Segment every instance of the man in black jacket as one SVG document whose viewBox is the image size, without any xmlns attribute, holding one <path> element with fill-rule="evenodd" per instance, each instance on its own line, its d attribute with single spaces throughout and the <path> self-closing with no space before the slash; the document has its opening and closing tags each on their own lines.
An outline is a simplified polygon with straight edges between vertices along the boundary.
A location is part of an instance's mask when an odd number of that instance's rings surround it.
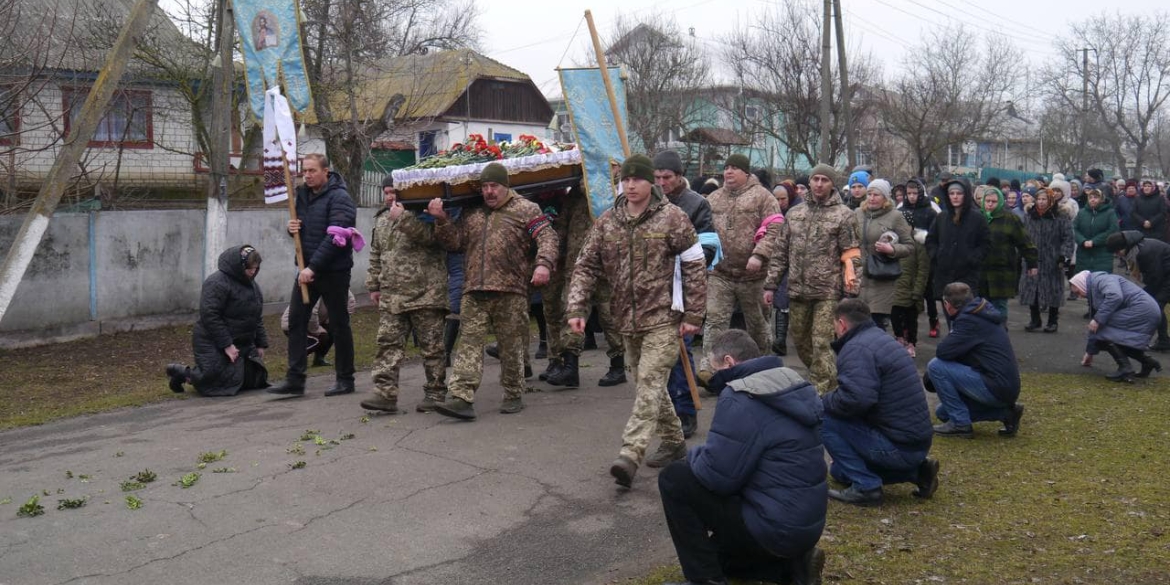
<svg viewBox="0 0 1170 585">
<path fill-rule="evenodd" d="M 332 396 L 354 392 L 354 350 L 348 304 L 353 248 L 352 239 L 336 238 L 326 232 L 331 227 L 354 228 L 356 219 L 356 210 L 341 176 L 330 170 L 326 156 L 308 153 L 304 158 L 302 169 L 305 183 L 296 190 L 297 219 L 288 221 L 287 230 L 290 235 L 300 233 L 306 267 L 299 272 L 290 299 L 288 355 L 288 371 L 284 382 L 269 389 L 270 393 L 284 395 L 303 395 L 305 384 L 307 327 L 312 308 L 322 297 L 331 319 L 331 332 L 336 350 L 335 361 L 336 383 L 325 395 Z M 309 302 L 304 304 L 300 288 L 303 283 L 309 288 Z"/>
<path fill-rule="evenodd" d="M 1167 330 L 1167 320 L 1164 309 L 1170 301 L 1170 244 L 1144 236 L 1140 231 L 1130 230 L 1111 234 L 1106 241 L 1106 248 L 1111 252 L 1120 255 L 1126 262 L 1131 272 L 1135 272 L 1139 275 L 1145 292 L 1155 299 L 1159 306 L 1163 308 L 1162 316 L 1157 329 L 1157 341 L 1149 348 L 1156 351 L 1170 351 L 1170 337 Z"/>
<path fill-rule="evenodd" d="M 940 403 L 935 415 L 944 423 L 933 427 L 936 435 L 973 438 L 973 421 L 1002 421 L 1005 427 L 998 432 L 1002 436 L 1015 436 L 1025 407 L 1017 402 L 1021 387 L 1017 361 L 1008 336 L 1002 325 L 1002 317 L 988 301 L 974 296 L 969 286 L 962 282 L 953 282 L 945 286 L 942 306 L 953 323 L 950 334 L 937 346 L 935 358 L 927 364 L 929 387 L 937 391 Z"/>
<path fill-rule="evenodd" d="M 933 440 L 929 410 L 914 361 L 898 342 L 875 325 L 869 307 L 861 299 L 845 299 L 836 307 L 834 324 L 837 340 L 831 345 L 837 354 L 838 387 L 822 397 L 825 415 L 821 438 L 833 461 L 828 473 L 839 483 L 848 486 L 845 490 L 828 490 L 829 498 L 856 505 L 876 505 L 882 501 L 882 484 L 906 482 L 918 484 L 914 496 L 929 499 L 937 488 L 938 461 L 927 457 Z"/>
<path fill-rule="evenodd" d="M 680 156 L 674 151 L 667 150 L 659 153 L 653 158 L 655 183 L 662 191 L 670 202 L 683 210 L 688 216 L 700 240 L 708 267 L 716 255 L 716 246 L 710 243 L 704 245 L 704 234 L 708 234 L 716 239 L 711 207 L 706 199 L 688 187 L 684 178 L 683 164 Z M 681 357 L 670 372 L 667 388 L 677 415 L 679 416 L 685 438 L 690 438 L 697 431 L 698 425 L 696 408 L 686 379 Z M 685 339 L 687 350 L 687 359 L 691 361 L 691 368 L 694 372 L 694 361 L 690 350 L 691 337 Z"/>
</svg>

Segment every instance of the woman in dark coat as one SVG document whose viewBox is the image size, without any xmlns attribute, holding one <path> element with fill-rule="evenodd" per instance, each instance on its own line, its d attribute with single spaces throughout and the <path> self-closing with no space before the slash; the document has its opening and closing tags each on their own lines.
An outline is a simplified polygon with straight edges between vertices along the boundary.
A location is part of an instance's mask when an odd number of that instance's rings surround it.
<svg viewBox="0 0 1170 585">
<path fill-rule="evenodd" d="M 1005 209 L 1004 198 L 998 189 L 987 187 L 984 193 L 984 216 L 987 220 L 990 234 L 989 249 L 982 266 L 980 292 L 1002 315 L 1005 329 L 1007 328 L 1008 300 L 1017 296 L 1021 267 L 1026 271 L 1035 272 L 1037 268 L 1037 250 L 1022 223 L 1014 214 Z"/>
<path fill-rule="evenodd" d="M 1140 194 L 1134 200 L 1134 204 L 1130 214 L 1132 223 L 1136 229 L 1142 232 L 1145 237 L 1164 241 L 1166 237 L 1165 228 L 1167 208 L 1167 203 L 1156 184 L 1151 180 L 1147 179 L 1142 181 Z"/>
<path fill-rule="evenodd" d="M 1118 366 L 1117 372 L 1106 376 L 1109 380 L 1133 382 L 1135 377 L 1145 378 L 1155 371 L 1161 371 L 1161 364 L 1146 353 L 1146 346 L 1159 320 L 1161 309 L 1157 302 L 1137 285 L 1123 277 L 1103 272 L 1081 271 L 1070 280 L 1070 287 L 1078 296 L 1087 298 L 1094 316 L 1088 327 L 1089 333 L 1085 354 L 1081 365 L 1090 366 L 1094 355 L 1103 349 L 1113 357 Z M 1141 371 L 1135 374 L 1129 361 L 1132 357 L 1142 365 Z"/>
<path fill-rule="evenodd" d="M 189 383 L 203 396 L 232 396 L 243 390 L 267 387 L 267 371 L 261 360 L 269 343 L 262 319 L 263 299 L 260 287 L 253 281 L 261 265 L 261 255 L 251 245 L 231 247 L 221 254 L 218 261 L 218 270 L 204 281 L 201 293 L 199 317 L 194 327 L 192 343 L 195 361 L 194 367 L 171 363 L 166 369 L 172 392 L 184 392 L 183 383 Z"/>
<path fill-rule="evenodd" d="M 1100 190 L 1088 187 L 1085 191 L 1087 205 L 1079 211 L 1073 227 L 1077 248 L 1077 257 L 1078 267 L 1085 271 L 1112 273 L 1114 255 L 1105 247 L 1108 236 L 1119 231 L 1117 217 L 1110 201 L 1106 199 Z"/>
<path fill-rule="evenodd" d="M 906 198 L 898 208 L 913 229 L 929 232 L 940 210 L 930 199 L 924 182 L 918 178 L 910 178 L 906 184 Z M 930 331 L 930 337 L 935 338 L 938 334 L 938 312 L 933 290 L 933 264 L 927 261 L 929 273 L 926 284 L 927 289 L 924 296 Z"/>
<path fill-rule="evenodd" d="M 1021 278 L 1020 291 L 1020 303 L 1030 307 L 1030 322 L 1025 328 L 1029 333 L 1041 328 L 1041 309 L 1048 308 L 1048 323 L 1043 330 L 1048 334 L 1058 330 L 1059 310 L 1065 301 L 1064 287 L 1065 277 L 1063 270 L 1068 264 L 1075 249 L 1074 237 L 1070 221 L 1058 215 L 1053 203 L 1055 199 L 1050 189 L 1042 188 L 1037 191 L 1033 205 L 1027 208 L 1025 227 L 1038 252 L 1037 274 L 1028 273 Z"/>
<path fill-rule="evenodd" d="M 979 291 L 981 265 L 988 251 L 990 233 L 984 216 L 974 207 L 971 187 L 965 180 L 955 179 L 948 182 L 944 187 L 945 210 L 937 216 L 926 239 L 926 246 L 935 268 L 932 276 L 933 299 L 941 299 L 946 285 L 955 282 L 964 282 L 974 291 Z"/>
</svg>

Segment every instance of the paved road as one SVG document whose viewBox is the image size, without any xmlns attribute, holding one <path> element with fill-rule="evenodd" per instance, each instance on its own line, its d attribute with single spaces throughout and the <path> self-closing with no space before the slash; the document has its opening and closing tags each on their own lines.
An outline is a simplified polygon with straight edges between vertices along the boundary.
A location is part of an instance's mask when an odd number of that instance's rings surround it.
<svg viewBox="0 0 1170 585">
<path fill-rule="evenodd" d="M 360 374 L 357 394 L 325 399 L 328 376 L 311 378 L 307 397 L 279 401 L 257 392 L 230 399 L 191 399 L 0 433 L 0 497 L 13 500 L 0 508 L 0 584 L 338 584 L 605 583 L 674 560 L 651 469 L 641 470 L 631 491 L 618 491 L 607 474 L 631 405 L 632 386 L 601 388 L 592 385 L 604 372 L 602 351 L 583 355 L 583 389 L 528 394 L 526 411 L 512 416 L 495 412 L 501 398 L 496 361 L 487 359 L 486 383 L 477 396 L 479 420 L 470 424 L 418 413 L 363 418 L 358 402 L 371 394 L 368 375 Z M 1021 332 L 1025 310 L 1013 305 L 1013 340 L 1025 369 L 1080 373 L 1084 301 L 1069 307 L 1059 335 Z M 148 467 L 160 478 L 136 494 L 145 502 L 140 510 L 127 509 L 119 482 Z M 227 450 L 226 459 L 208 465 L 198 483 L 186 490 L 171 484 L 195 469 L 200 453 Z M 403 374 L 404 404 L 421 399 L 421 366 L 415 362 Z M 16 519 L 18 505 L 46 489 L 44 516 Z M 58 498 L 89 496 L 83 509 L 56 511 Z M 307 430 L 319 430 L 323 439 L 353 438 L 322 446 L 298 439 Z M 932 356 L 934 342 L 923 333 L 919 367 Z M 715 402 L 708 398 L 699 418 L 705 431 Z M 234 467 L 235 473 L 212 473 L 218 467 Z M 288 453 L 299 442 L 306 454 Z M 295 461 L 306 461 L 304 469 L 290 469 Z"/>
</svg>

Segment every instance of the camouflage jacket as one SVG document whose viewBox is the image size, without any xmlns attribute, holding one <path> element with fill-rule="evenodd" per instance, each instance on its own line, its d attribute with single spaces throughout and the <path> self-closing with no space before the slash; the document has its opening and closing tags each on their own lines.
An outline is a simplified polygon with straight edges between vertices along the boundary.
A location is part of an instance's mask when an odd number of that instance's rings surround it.
<svg viewBox="0 0 1170 585">
<path fill-rule="evenodd" d="M 367 291 L 381 293 L 380 309 L 396 314 L 422 309 L 448 309 L 446 254 L 434 237 L 434 225 L 421 220 L 410 212 L 405 212 L 396 220 L 391 220 L 387 209 L 382 209 L 376 217 L 370 247 L 370 256 L 366 282 Z"/>
<path fill-rule="evenodd" d="M 843 297 L 844 285 L 841 256 L 844 251 L 859 248 L 859 231 L 854 211 L 844 204 L 839 194 L 835 191 L 826 202 L 820 203 L 811 195 L 800 204 L 791 208 L 781 229 L 774 233 L 770 232 L 762 242 L 770 242 L 771 256 L 764 288 L 774 291 L 787 272 L 788 278 L 788 294 L 790 299 L 805 300 L 835 300 Z M 860 258 L 852 260 L 855 273 L 859 278 L 862 274 Z"/>
<path fill-rule="evenodd" d="M 527 295 L 534 266 L 528 252 L 534 240 L 537 247 L 535 264 L 555 271 L 558 252 L 558 236 L 549 224 L 549 220 L 537 204 L 523 198 L 513 191 L 509 191 L 506 201 L 498 208 L 494 210 L 485 206 L 465 210 L 458 222 L 437 219 L 435 226 L 435 236 L 449 252 L 464 251 L 464 292 L 484 291 L 505 292 Z"/>
<path fill-rule="evenodd" d="M 558 235 L 560 245 L 559 268 L 563 268 L 566 272 L 565 276 L 569 276 L 584 244 L 593 223 L 587 197 L 584 192 L 570 191 L 564 198 L 559 212 L 553 222 L 553 226 Z"/>
<path fill-rule="evenodd" d="M 757 256 L 766 264 L 769 259 L 770 248 L 762 239 L 758 244 L 754 239 L 756 231 L 767 217 L 782 213 L 775 197 L 761 185 L 756 177 L 750 175 L 747 183 L 734 191 L 724 186 L 708 196 L 716 232 L 718 233 L 724 257 L 712 271 L 717 275 L 734 281 L 747 281 L 763 279 L 766 273 L 762 270 L 754 274 L 749 274 L 746 269 L 747 262 L 753 256 Z M 777 224 L 772 230 L 780 231 Z"/>
<path fill-rule="evenodd" d="M 697 236 L 686 213 L 666 200 L 657 189 L 647 209 L 637 217 L 627 215 L 625 196 L 619 196 L 614 207 L 603 214 L 595 223 L 577 260 L 571 280 L 566 317 L 588 317 L 591 296 L 599 279 L 608 277 L 613 289 L 611 309 L 619 331 L 624 334 L 644 332 L 665 325 L 677 326 L 681 319 L 698 327 L 703 324 L 706 301 L 706 279 L 705 260 L 697 244 Z M 672 311 L 672 291 L 676 257 L 693 247 L 699 258 L 681 264 L 685 313 Z"/>
</svg>

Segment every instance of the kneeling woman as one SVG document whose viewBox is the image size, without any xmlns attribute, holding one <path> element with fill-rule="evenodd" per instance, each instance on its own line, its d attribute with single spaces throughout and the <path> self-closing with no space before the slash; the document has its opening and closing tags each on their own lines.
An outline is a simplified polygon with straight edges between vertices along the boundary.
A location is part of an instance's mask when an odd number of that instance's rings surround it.
<svg viewBox="0 0 1170 585">
<path fill-rule="evenodd" d="M 262 320 L 263 300 L 261 290 L 254 280 L 261 263 L 261 255 L 251 245 L 230 248 L 219 256 L 218 271 L 207 278 L 202 285 L 199 316 L 193 331 L 194 368 L 172 363 L 166 367 L 170 389 L 178 394 L 184 391 L 183 384 L 188 382 L 201 394 L 207 396 L 232 396 L 243 390 L 267 387 L 267 371 L 262 361 L 268 339 Z"/>
<path fill-rule="evenodd" d="M 1089 333 L 1085 356 L 1081 365 L 1091 366 L 1092 356 L 1103 349 L 1115 360 L 1118 366 L 1117 372 L 1106 376 L 1109 380 L 1133 382 L 1135 377 L 1146 378 L 1154 371 L 1161 371 L 1161 364 L 1147 354 L 1145 350 L 1160 318 L 1160 308 L 1157 302 L 1139 287 L 1123 277 L 1103 272 L 1081 271 L 1070 280 L 1071 290 L 1080 297 L 1086 297 L 1093 317 L 1088 326 Z M 1141 371 L 1135 374 L 1130 363 L 1129 358 L 1136 359 L 1141 365 Z"/>
</svg>

